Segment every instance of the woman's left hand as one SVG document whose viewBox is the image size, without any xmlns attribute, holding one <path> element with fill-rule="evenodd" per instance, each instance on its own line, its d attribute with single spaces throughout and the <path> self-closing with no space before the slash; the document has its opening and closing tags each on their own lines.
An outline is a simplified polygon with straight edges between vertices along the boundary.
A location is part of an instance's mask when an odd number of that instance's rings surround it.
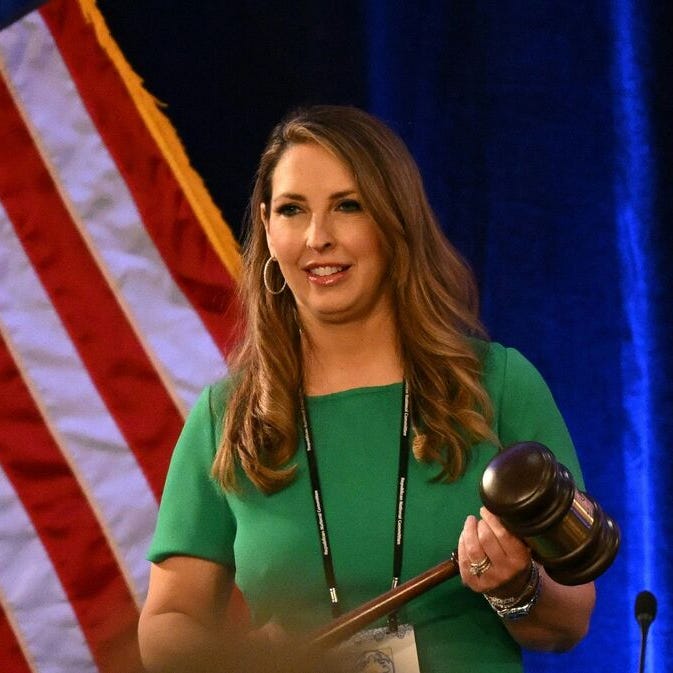
<svg viewBox="0 0 673 673">
<path fill-rule="evenodd" d="M 462 582 L 474 591 L 503 599 L 518 597 L 524 591 L 531 576 L 531 551 L 524 541 L 508 532 L 504 527 L 497 516 L 482 507 L 480 511 L 480 518 L 468 516 L 458 542 L 459 565 Z M 515 640 L 521 645 L 529 649 L 548 651 L 566 651 L 578 643 L 587 633 L 595 600 L 595 590 L 592 582 L 576 586 L 564 586 L 552 580 L 546 573 L 543 566 L 538 566 L 539 576 L 542 588 L 534 608 L 525 619 L 503 620 L 504 625 Z"/>
<path fill-rule="evenodd" d="M 476 592 L 504 598 L 518 595 L 524 587 L 530 575 L 531 557 L 530 549 L 523 541 L 512 534 L 503 526 L 498 517 L 482 506 L 480 512 L 480 519 L 472 515 L 467 517 L 458 544 L 459 568 L 463 584 Z"/>
</svg>

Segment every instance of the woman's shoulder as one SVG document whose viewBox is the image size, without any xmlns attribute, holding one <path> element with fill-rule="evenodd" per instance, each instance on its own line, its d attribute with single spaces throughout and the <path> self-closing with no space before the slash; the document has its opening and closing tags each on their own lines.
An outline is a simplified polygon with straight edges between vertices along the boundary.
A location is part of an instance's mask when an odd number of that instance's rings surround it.
<svg viewBox="0 0 673 673">
<path fill-rule="evenodd" d="M 234 385 L 233 378 L 229 375 L 227 375 L 209 384 L 205 388 L 208 392 L 210 400 L 219 403 L 226 403 L 233 389 Z"/>
<path fill-rule="evenodd" d="M 181 433 L 177 449 L 182 444 L 188 445 L 187 453 L 192 453 L 196 445 L 205 450 L 209 460 L 212 461 L 212 454 L 219 442 L 228 398 L 231 394 L 232 384 L 229 376 L 202 386 L 191 407 Z"/>
<path fill-rule="evenodd" d="M 492 396 L 502 390 L 508 383 L 515 382 L 523 383 L 539 379 L 540 375 L 535 366 L 518 349 L 504 345 L 498 342 L 475 340 L 474 347 L 482 366 L 482 380 L 483 384 Z"/>
<path fill-rule="evenodd" d="M 231 376 L 226 376 L 203 386 L 192 407 L 190 415 L 202 417 L 208 416 L 218 424 L 222 419 L 229 398 L 233 389 L 233 382 Z"/>
</svg>

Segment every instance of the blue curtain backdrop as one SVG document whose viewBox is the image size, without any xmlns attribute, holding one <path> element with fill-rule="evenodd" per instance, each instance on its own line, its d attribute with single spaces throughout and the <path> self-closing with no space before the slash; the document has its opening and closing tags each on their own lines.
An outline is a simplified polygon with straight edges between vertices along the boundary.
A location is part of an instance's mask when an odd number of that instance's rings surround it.
<svg viewBox="0 0 673 673">
<path fill-rule="evenodd" d="M 673 628 L 670 600 L 673 559 L 671 512 L 673 412 L 673 276 L 669 269 L 673 245 L 673 188 L 665 168 L 673 164 L 673 75 L 673 8 L 669 0 L 592 0 L 585 2 L 503 0 L 495 3 L 428 0 L 420 2 L 353 1 L 203 3 L 198 12 L 177 3 L 104 1 L 99 3 L 128 56 L 154 93 L 169 104 L 169 113 L 232 227 L 238 230 L 258 154 L 270 128 L 289 107 L 310 102 L 354 103 L 380 115 L 401 133 L 419 161 L 434 206 L 448 234 L 475 267 L 483 297 L 483 318 L 493 338 L 521 349 L 544 373 L 568 422 L 583 463 L 588 489 L 621 524 L 624 543 L 615 565 L 598 581 L 598 603 L 590 634 L 573 652 L 561 655 L 526 654 L 528 671 L 637 671 L 641 635 L 632 610 L 636 594 L 644 588 L 656 593 L 660 610 L 649 635 L 647 671 L 667 671 Z"/>
<path fill-rule="evenodd" d="M 598 671 L 637 670 L 641 634 L 632 613 L 635 595 L 644 587 L 659 596 L 659 615 L 650 635 L 648 671 L 670 670 L 671 616 L 671 452 L 673 289 L 669 265 L 673 251 L 672 186 L 666 171 L 671 165 L 671 50 L 673 31 L 671 3 L 615 1 L 610 2 L 368 3 L 369 107 L 398 128 L 422 166 L 432 201 L 448 233 L 473 263 L 482 289 L 484 319 L 494 339 L 518 346 L 534 360 L 550 382 L 576 442 L 586 474 L 588 488 L 621 523 L 624 544 L 615 566 L 597 582 L 599 599 L 590 636 L 572 653 L 560 656 L 528 655 L 526 665 L 530 671 Z"/>
<path fill-rule="evenodd" d="M 668 660 L 673 634 L 671 607 L 672 544 L 673 330 L 673 188 L 669 175 L 673 161 L 673 4 L 668 0 L 631 0 L 458 2 L 454 0 L 401 2 L 307 0 L 185 3 L 174 0 L 99 0 L 99 5 L 127 57 L 155 95 L 168 104 L 168 113 L 233 229 L 238 232 L 257 157 L 271 125 L 290 107 L 307 102 L 354 103 L 377 113 L 401 133 L 419 161 L 434 206 L 448 234 L 475 267 L 483 297 L 483 318 L 493 338 L 523 350 L 545 375 L 566 418 L 582 459 L 588 489 L 621 524 L 624 543 L 615 565 L 598 581 L 598 604 L 589 636 L 573 652 L 561 655 L 527 654 L 528 671 L 637 671 L 640 637 L 633 613 L 634 596 L 644 588 L 656 593 L 660 610 L 649 635 L 648 672 L 672 670 Z M 3 0 L 1 20 L 11 17 L 16 0 Z"/>
</svg>

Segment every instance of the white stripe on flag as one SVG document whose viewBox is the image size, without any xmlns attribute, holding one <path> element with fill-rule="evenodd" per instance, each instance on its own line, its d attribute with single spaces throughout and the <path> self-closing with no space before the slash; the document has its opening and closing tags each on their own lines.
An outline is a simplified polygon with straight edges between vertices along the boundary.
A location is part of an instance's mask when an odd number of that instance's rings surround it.
<svg viewBox="0 0 673 673">
<path fill-rule="evenodd" d="M 3 596 L 2 605 L 18 633 L 19 642 L 28 649 L 25 658 L 38 673 L 62 673 L 66 671 L 81 673 L 97 673 L 97 668 L 75 615 L 48 556 L 28 516 L 4 471 L 0 468 L 0 557 L 2 564 L 0 575 L 0 592 Z"/>
<path fill-rule="evenodd" d="M 145 229 L 130 192 L 87 112 L 49 31 L 39 13 L 35 12 L 0 33 L 0 59 L 4 58 L 6 74 L 29 127 L 48 162 L 50 171 L 73 218 L 126 314 L 173 398 L 183 414 L 192 406 L 202 386 L 226 374 L 225 361 L 194 309 L 174 281 Z"/>
<path fill-rule="evenodd" d="M 107 535 L 110 544 L 138 604 L 144 600 L 149 570 L 145 557 L 156 518 L 157 506 L 151 490 L 136 460 L 106 408 L 36 275 L 17 238 L 5 210 L 0 206 L 0 328 L 44 417 Z"/>
</svg>

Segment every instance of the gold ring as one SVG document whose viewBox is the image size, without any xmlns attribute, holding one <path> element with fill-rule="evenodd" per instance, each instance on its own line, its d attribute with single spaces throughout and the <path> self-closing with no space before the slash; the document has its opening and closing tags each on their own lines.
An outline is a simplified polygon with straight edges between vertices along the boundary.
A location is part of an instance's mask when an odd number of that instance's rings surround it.
<svg viewBox="0 0 673 673">
<path fill-rule="evenodd" d="M 491 566 L 491 561 L 487 555 L 481 561 L 477 562 L 471 562 L 469 566 L 469 572 L 474 576 L 478 577 L 485 573 Z"/>
</svg>

